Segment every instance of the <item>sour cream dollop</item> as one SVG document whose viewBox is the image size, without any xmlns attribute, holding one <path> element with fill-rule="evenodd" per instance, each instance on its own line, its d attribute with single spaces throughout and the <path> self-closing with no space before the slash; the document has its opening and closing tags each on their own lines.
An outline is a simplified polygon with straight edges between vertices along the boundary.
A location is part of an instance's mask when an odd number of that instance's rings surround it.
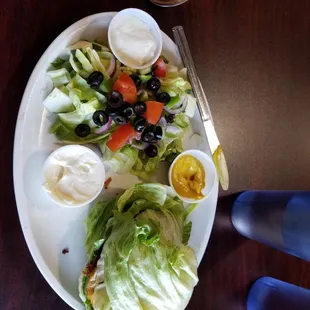
<svg viewBox="0 0 310 310">
<path fill-rule="evenodd" d="M 122 62 L 128 66 L 134 68 L 140 67 L 150 62 L 154 57 L 157 49 L 155 35 L 149 27 L 148 24 L 138 17 L 131 15 L 124 15 L 122 17 L 117 19 L 111 23 L 111 29 L 108 30 L 111 32 L 110 40 L 109 44 L 113 47 L 116 57 Z"/>
<path fill-rule="evenodd" d="M 52 198 L 53 200 L 62 205 L 72 207 L 77 206 L 81 206 L 90 202 L 98 196 L 103 187 L 105 176 L 104 165 L 98 156 L 91 150 L 85 147 L 77 145 L 71 145 L 59 148 L 50 155 L 46 161 L 44 167 L 44 182 L 43 187 Z"/>
</svg>

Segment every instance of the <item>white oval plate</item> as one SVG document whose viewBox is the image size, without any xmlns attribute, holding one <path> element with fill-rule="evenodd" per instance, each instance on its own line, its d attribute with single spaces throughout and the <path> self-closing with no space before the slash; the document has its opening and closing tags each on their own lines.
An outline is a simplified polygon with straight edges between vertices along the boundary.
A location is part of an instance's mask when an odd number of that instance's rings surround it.
<svg viewBox="0 0 310 310">
<path fill-rule="evenodd" d="M 44 99 L 52 89 L 51 81 L 46 77 L 46 72 L 49 65 L 56 57 L 62 54 L 67 46 L 80 39 L 94 40 L 99 39 L 107 39 L 107 32 L 108 26 L 115 12 L 108 12 L 89 16 L 73 24 L 58 36 L 43 54 L 32 73 L 27 85 L 21 104 L 17 120 L 14 145 L 14 184 L 17 207 L 22 228 L 27 244 L 35 262 L 42 274 L 54 290 L 74 309 L 85 309 L 79 298 L 77 286 L 80 273 L 86 261 L 86 257 L 84 249 L 84 220 L 87 215 L 89 207 L 73 209 L 63 208 L 50 201 L 42 189 L 43 175 L 42 171 L 44 162 L 50 153 L 58 147 L 56 138 L 47 132 L 53 121 L 53 117 L 45 110 L 42 104 Z M 210 197 L 200 205 L 196 209 L 190 216 L 193 226 L 189 244 L 195 251 L 198 261 L 200 262 L 207 245 L 213 224 L 218 194 L 218 182 Z M 122 176 L 113 175 L 113 179 L 106 194 L 114 196 L 138 181 L 135 177 L 130 175 Z M 176 46 L 170 38 L 163 33 L 163 54 L 176 65 L 180 65 L 181 61 Z M 203 135 L 203 130 L 197 110 L 192 123 L 193 131 Z M 157 180 L 161 182 L 167 182 L 168 168 L 164 167 Z M 197 145 L 193 144 L 194 139 L 185 139 L 184 144 L 184 149 L 197 148 Z M 199 148 L 209 153 L 204 141 Z M 66 248 L 70 251 L 65 255 L 61 252 Z"/>
</svg>

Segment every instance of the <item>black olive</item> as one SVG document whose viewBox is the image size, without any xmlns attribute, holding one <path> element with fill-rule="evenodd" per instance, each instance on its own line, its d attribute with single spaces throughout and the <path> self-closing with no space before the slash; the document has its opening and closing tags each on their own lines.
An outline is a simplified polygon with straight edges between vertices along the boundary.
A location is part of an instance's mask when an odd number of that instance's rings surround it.
<svg viewBox="0 0 310 310">
<path fill-rule="evenodd" d="M 108 103 L 111 107 L 116 108 L 120 107 L 123 103 L 123 97 L 121 93 L 117 91 L 113 91 L 110 95 Z"/>
<path fill-rule="evenodd" d="M 108 106 L 105 111 L 107 114 L 113 118 L 121 113 L 121 109 L 117 108 L 115 108 Z"/>
<path fill-rule="evenodd" d="M 142 82 L 140 78 L 137 74 L 131 74 L 130 76 L 131 78 L 134 82 L 136 86 L 136 88 L 140 87 Z"/>
<path fill-rule="evenodd" d="M 147 156 L 152 158 L 157 156 L 158 152 L 158 150 L 156 146 L 154 145 L 149 145 L 144 151 Z"/>
<path fill-rule="evenodd" d="M 157 141 L 162 139 L 163 135 L 163 131 L 161 126 L 157 126 L 151 125 L 147 128 L 147 131 L 155 133 L 154 134 L 154 138 L 152 142 L 148 142 L 151 143 L 155 143 Z"/>
<path fill-rule="evenodd" d="M 128 119 L 130 119 L 134 114 L 134 110 L 132 106 L 130 104 L 126 103 L 125 102 L 124 106 L 123 110 L 122 108 L 124 116 Z"/>
<path fill-rule="evenodd" d="M 141 139 L 143 142 L 150 143 L 154 143 L 156 142 L 155 138 L 155 134 L 153 130 L 149 127 L 150 128 L 145 129 L 142 134 Z"/>
<path fill-rule="evenodd" d="M 160 92 L 162 93 L 158 93 L 156 97 L 156 100 L 159 102 L 161 102 L 165 104 L 169 103 L 169 102 L 171 99 L 170 95 L 166 92 Z"/>
<path fill-rule="evenodd" d="M 155 92 L 159 90 L 161 86 L 161 83 L 159 79 L 154 77 L 153 77 L 147 81 L 147 86 L 148 90 L 152 91 L 156 91 Z"/>
<path fill-rule="evenodd" d="M 99 86 L 101 85 L 92 84 L 94 85 L 90 85 L 90 88 L 94 89 L 95 91 L 99 91 Z"/>
<path fill-rule="evenodd" d="M 138 102 L 134 104 L 133 108 L 136 115 L 141 115 L 145 113 L 147 108 L 145 103 L 143 102 Z"/>
<path fill-rule="evenodd" d="M 167 123 L 173 123 L 175 119 L 175 115 L 171 114 L 167 114 L 169 115 L 165 115 L 165 120 L 166 118 Z"/>
<path fill-rule="evenodd" d="M 113 119 L 116 124 L 121 125 L 125 125 L 127 122 L 127 120 L 125 116 L 123 115 L 118 115 L 113 118 Z"/>
<path fill-rule="evenodd" d="M 92 117 L 93 121 L 96 125 L 101 126 L 106 125 L 109 119 L 109 118 L 108 114 L 105 111 L 101 110 L 97 110 L 99 111 L 95 111 Z"/>
<path fill-rule="evenodd" d="M 163 136 L 163 131 L 161 126 L 156 126 L 155 129 L 155 139 L 157 140 L 161 140 Z"/>
<path fill-rule="evenodd" d="M 135 118 L 134 123 L 134 128 L 137 132 L 142 133 L 145 128 L 146 128 L 147 122 L 145 118 L 141 116 L 139 116 Z"/>
<path fill-rule="evenodd" d="M 81 137 L 85 137 L 89 135 L 91 130 L 90 131 L 90 127 L 86 124 L 80 124 L 75 128 L 75 132 L 77 136 Z"/>
<path fill-rule="evenodd" d="M 102 73 L 98 71 L 94 71 L 89 75 L 87 79 L 87 83 L 93 88 L 97 88 L 103 82 L 104 78 Z"/>
</svg>

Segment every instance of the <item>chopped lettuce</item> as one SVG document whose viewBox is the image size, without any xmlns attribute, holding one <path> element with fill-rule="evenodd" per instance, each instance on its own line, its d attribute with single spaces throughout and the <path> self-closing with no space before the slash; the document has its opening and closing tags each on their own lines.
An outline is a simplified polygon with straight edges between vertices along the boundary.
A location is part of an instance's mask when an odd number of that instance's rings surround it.
<svg viewBox="0 0 310 310">
<path fill-rule="evenodd" d="M 165 203 L 167 196 L 167 190 L 166 186 L 160 184 L 154 183 L 154 184 L 151 183 L 147 184 L 137 184 L 133 187 L 125 191 L 125 192 L 119 199 L 117 203 L 117 207 L 120 212 L 128 211 L 130 207 L 133 203 L 139 199 L 147 199 L 149 204 L 153 203 L 157 203 L 161 206 Z"/>
<path fill-rule="evenodd" d="M 153 75 L 139 75 L 139 79 L 140 78 L 142 82 L 146 82 L 153 77 L 151 76 Z"/>
<path fill-rule="evenodd" d="M 59 113 L 58 115 L 61 121 L 69 128 L 74 128 L 79 124 L 85 122 L 83 121 L 89 122 L 93 113 L 97 110 L 96 109 L 93 104 L 83 103 L 80 100 L 81 95 L 81 91 L 77 89 L 72 89 L 69 94 L 70 99 L 72 100 L 73 104 L 75 107 L 75 111 L 67 113 Z M 98 102 L 96 98 L 95 100 Z"/>
<path fill-rule="evenodd" d="M 187 210 L 187 214 L 186 218 L 195 210 L 198 205 L 198 203 L 194 203 L 190 204 L 190 205 Z"/>
<path fill-rule="evenodd" d="M 177 77 L 175 78 L 169 78 L 161 79 L 161 91 L 165 91 L 165 92 L 169 93 L 169 95 L 173 97 L 181 94 L 181 95 L 185 94 L 192 89 L 190 83 L 181 77 Z"/>
<path fill-rule="evenodd" d="M 93 133 L 84 138 L 79 137 L 76 135 L 74 130 L 76 126 L 82 123 L 88 124 L 92 130 L 97 128 L 92 119 L 93 113 L 97 110 L 102 110 L 104 107 L 103 103 L 98 100 L 94 91 L 87 87 L 89 86 L 82 81 L 85 80 L 78 75 L 70 82 L 71 86 L 64 89 L 70 89 L 68 96 L 55 88 L 51 94 L 61 92 L 60 99 L 56 101 L 49 98 L 45 104 L 51 111 L 58 112 L 58 119 L 50 129 L 50 133 L 55 134 L 58 139 L 65 142 L 82 144 L 87 143 L 98 143 L 110 135 L 111 131 L 108 131 L 101 135 Z M 78 86 L 75 84 L 79 84 L 80 89 L 71 87 Z"/>
<path fill-rule="evenodd" d="M 63 64 L 67 61 L 66 60 L 59 57 L 57 57 L 51 64 L 54 68 L 55 69 L 61 69 Z"/>
<path fill-rule="evenodd" d="M 53 113 L 68 112 L 72 112 L 74 109 L 74 105 L 73 107 L 72 101 L 69 96 L 60 89 L 58 88 L 54 88 L 53 90 L 47 97 L 43 102 L 43 104 L 46 108 L 49 111 Z"/>
<path fill-rule="evenodd" d="M 66 113 L 59 113 L 58 115 L 61 121 L 68 127 L 73 129 L 79 124 L 83 123 L 85 119 L 96 111 L 91 105 L 85 104 L 81 104 L 79 109 L 76 110 L 72 112 Z"/>
<path fill-rule="evenodd" d="M 179 95 L 177 95 L 173 97 L 172 96 L 169 102 L 167 103 L 166 107 L 170 109 L 171 109 L 177 104 L 180 102 L 181 98 Z"/>
<path fill-rule="evenodd" d="M 59 90 L 68 96 L 69 96 L 69 90 L 68 89 L 65 85 L 61 85 L 63 86 L 58 87 Z"/>
<path fill-rule="evenodd" d="M 101 92 L 106 93 L 108 93 L 112 91 L 112 88 L 113 84 L 111 79 L 104 79 L 104 81 L 100 84 L 99 88 Z"/>
<path fill-rule="evenodd" d="M 147 75 L 151 73 L 152 71 L 152 67 L 148 67 L 144 69 L 139 69 L 139 74 L 142 75 Z M 137 73 L 135 72 L 134 72 L 132 73 Z"/>
<path fill-rule="evenodd" d="M 105 165 L 109 167 L 116 173 L 125 174 L 125 173 L 129 173 L 132 168 L 134 165 L 138 157 L 138 150 L 134 148 L 129 145 L 126 145 L 117 152 L 114 152 L 110 151 L 108 147 L 106 147 L 106 141 L 102 141 L 99 145 L 100 148 L 103 154 L 103 158 Z"/>
<path fill-rule="evenodd" d="M 99 240 L 104 240 L 107 233 L 105 230 L 106 225 L 108 221 L 113 215 L 113 211 L 115 208 L 115 199 L 107 202 L 103 201 L 104 202 L 97 202 L 91 209 L 88 217 L 85 222 L 86 227 L 86 231 L 85 246 L 86 252 L 89 258 L 91 258 L 95 248 L 96 250 L 96 243 Z M 96 221 L 92 220 L 96 218 Z"/>
<path fill-rule="evenodd" d="M 70 60 L 66 60 L 59 57 L 57 57 L 51 64 L 51 69 L 48 71 L 55 70 L 62 69 L 62 68 L 67 70 L 69 73 L 72 69 L 72 67 L 69 61 Z"/>
<path fill-rule="evenodd" d="M 188 241 L 189 240 L 192 227 L 192 222 L 189 222 L 185 224 L 184 227 L 183 236 L 182 243 L 186 245 L 187 245 Z"/>
<path fill-rule="evenodd" d="M 85 103 L 92 106 L 95 110 L 102 110 L 104 106 L 99 101 L 96 97 L 91 98 L 89 101 L 83 102 Z"/>
<path fill-rule="evenodd" d="M 138 97 L 139 101 L 146 102 L 144 101 L 148 101 L 149 97 L 148 92 L 145 90 L 144 89 Z"/>
<path fill-rule="evenodd" d="M 76 57 L 82 66 L 85 71 L 89 73 L 92 73 L 94 70 L 93 66 L 91 64 L 85 55 L 78 49 L 76 49 L 75 53 L 75 57 Z"/>
<path fill-rule="evenodd" d="M 80 73 L 82 70 L 82 66 L 75 57 L 71 54 L 69 58 L 69 61 L 71 66 L 76 73 Z"/>
<path fill-rule="evenodd" d="M 125 66 L 121 66 L 120 69 L 121 71 L 127 73 L 128 75 L 135 74 L 137 73 L 137 69 L 135 69 Z M 141 74 L 143 74 L 142 72 Z"/>
<path fill-rule="evenodd" d="M 97 51 L 98 55 L 100 58 L 101 59 L 109 59 L 109 60 L 113 58 L 114 57 L 112 53 L 108 51 Z"/>
<path fill-rule="evenodd" d="M 168 78 L 177 78 L 178 76 L 178 67 L 168 64 L 167 63 L 166 68 L 167 69 L 166 76 Z"/>
<path fill-rule="evenodd" d="M 86 80 L 78 74 L 76 74 L 71 80 L 66 87 L 70 90 L 74 89 L 74 88 L 79 90 L 80 91 L 81 91 L 80 95 L 80 99 L 83 100 L 89 100 L 95 97 L 102 103 L 106 103 L 107 101 L 106 96 L 98 92 L 91 88 L 90 87 Z"/>
<path fill-rule="evenodd" d="M 63 123 L 59 117 L 50 129 L 50 133 L 54 134 L 57 138 L 59 140 L 65 143 L 83 144 L 92 143 L 99 143 L 103 140 L 104 140 L 109 136 L 111 132 L 109 131 L 101 135 L 96 134 L 92 133 L 87 136 L 88 137 L 82 138 L 80 137 L 75 134 L 74 130 Z"/>
<path fill-rule="evenodd" d="M 69 82 L 71 78 L 69 72 L 64 68 L 60 68 L 62 69 L 48 71 L 47 74 L 52 80 L 53 82 L 54 87 L 56 87 L 69 83 Z"/>
<path fill-rule="evenodd" d="M 82 41 L 79 41 L 68 47 L 68 51 L 71 52 L 73 50 L 77 50 L 77 49 L 81 50 L 85 53 L 86 52 L 86 48 L 92 48 L 93 46 L 94 45 L 90 42 L 81 40 Z"/>
<path fill-rule="evenodd" d="M 167 195 L 168 190 L 166 186 L 159 184 L 136 184 L 125 192 L 118 200 L 114 199 L 108 202 L 97 203 L 91 210 L 86 221 L 86 239 L 85 246 L 90 259 L 79 280 L 79 288 L 80 296 L 87 309 L 121 310 L 126 309 L 165 310 L 174 310 L 185 309 L 194 288 L 198 281 L 197 274 L 197 262 L 193 250 L 185 244 L 190 236 L 191 224 L 185 223 L 186 213 L 182 201 L 175 197 L 173 198 Z"/>
<path fill-rule="evenodd" d="M 182 113 L 181 113 L 177 115 L 176 116 L 174 121 L 175 125 L 176 125 L 182 128 L 187 128 L 189 125 L 189 118 L 186 114 Z"/>
<path fill-rule="evenodd" d="M 92 43 L 93 45 L 93 49 L 95 49 L 97 51 L 104 51 L 102 52 L 106 51 L 108 52 L 110 51 L 108 47 L 103 44 L 101 44 L 98 42 L 94 42 Z"/>
<path fill-rule="evenodd" d="M 187 73 L 187 68 L 183 68 L 178 72 L 178 76 L 184 79 L 185 80 L 189 79 L 188 78 Z"/>
<path fill-rule="evenodd" d="M 176 156 L 180 154 L 183 150 L 182 145 L 182 131 L 172 125 L 168 127 L 173 127 L 176 131 L 174 132 L 170 131 L 166 131 L 165 136 L 160 143 L 158 147 L 158 153 L 156 157 L 152 158 L 148 157 L 144 154 L 140 154 L 140 156 L 137 160 L 131 171 L 131 173 L 137 176 L 142 179 L 147 180 L 154 174 L 158 167 L 161 162 L 166 160 L 172 162 Z"/>
<path fill-rule="evenodd" d="M 94 70 L 94 71 L 98 71 L 102 73 L 106 79 L 108 79 L 110 78 L 108 74 L 107 73 L 106 69 L 103 64 L 102 64 L 98 54 L 97 51 L 88 47 L 86 49 L 87 55 L 90 60 L 91 65 Z"/>
</svg>

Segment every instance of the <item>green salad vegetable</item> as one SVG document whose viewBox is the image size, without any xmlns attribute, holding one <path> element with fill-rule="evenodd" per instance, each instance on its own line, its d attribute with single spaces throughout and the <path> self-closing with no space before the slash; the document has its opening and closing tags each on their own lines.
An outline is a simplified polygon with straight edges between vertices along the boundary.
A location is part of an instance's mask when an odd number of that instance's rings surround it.
<svg viewBox="0 0 310 310">
<path fill-rule="evenodd" d="M 187 222 L 187 214 L 182 202 L 169 194 L 169 188 L 160 184 L 136 184 L 117 199 L 98 203 L 92 208 L 86 221 L 86 237 L 85 246 L 89 261 L 82 273 L 79 280 L 79 290 L 81 298 L 88 310 L 122 310 L 127 309 L 162 310 L 185 309 L 190 298 L 194 287 L 197 283 L 197 262 L 193 250 L 186 245 L 190 235 L 191 222 Z"/>
<path fill-rule="evenodd" d="M 179 69 L 162 56 L 149 68 L 138 70 L 124 66 L 117 60 L 108 47 L 99 43 L 82 40 L 75 43 L 67 48 L 67 57 L 55 59 L 51 64 L 47 73 L 53 82 L 54 88 L 44 101 L 44 105 L 49 112 L 54 113 L 57 117 L 50 130 L 59 140 L 65 143 L 75 143 L 82 144 L 93 143 L 98 144 L 103 154 L 103 158 L 115 173 L 131 173 L 143 179 L 149 179 L 162 161 L 170 161 L 182 151 L 182 139 L 196 108 L 196 101 L 191 92 L 191 86 L 187 79 L 187 73 L 186 68 Z"/>
</svg>

